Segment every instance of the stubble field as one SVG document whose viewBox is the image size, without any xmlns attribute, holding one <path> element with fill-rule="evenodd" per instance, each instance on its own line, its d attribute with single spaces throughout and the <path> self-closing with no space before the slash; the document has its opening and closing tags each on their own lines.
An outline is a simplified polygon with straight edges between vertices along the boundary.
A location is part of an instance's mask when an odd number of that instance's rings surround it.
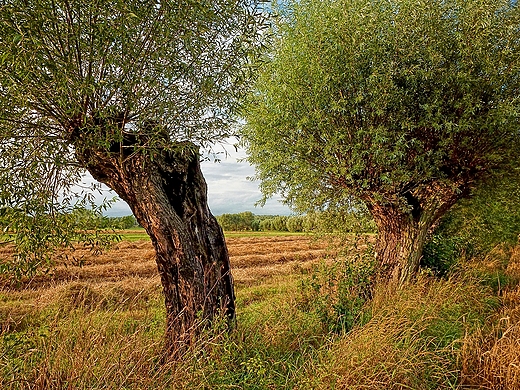
<svg viewBox="0 0 520 390">
<path fill-rule="evenodd" d="M 58 266 L 49 274 L 36 277 L 24 284 L 25 291 L 44 291 L 45 289 L 62 287 L 69 283 L 87 283 L 92 286 L 114 283 L 125 283 L 132 284 L 133 279 L 136 285 L 145 281 L 160 283 L 155 262 L 155 253 L 150 241 L 146 239 L 135 240 L 138 233 L 131 233 L 134 240 L 128 241 L 123 238 L 121 242 L 114 244 L 112 248 L 100 254 L 93 254 L 89 250 L 78 247 L 75 251 L 67 253 L 69 261 L 58 262 Z M 286 275 L 302 268 L 307 268 L 330 253 L 327 242 L 315 240 L 309 236 L 243 236 L 226 238 L 234 278 L 237 285 L 249 285 L 262 283 L 267 278 L 277 275 Z M 11 251 L 9 247 L 0 249 L 0 257 L 9 255 Z M 74 265 L 81 262 L 81 266 Z"/>
</svg>

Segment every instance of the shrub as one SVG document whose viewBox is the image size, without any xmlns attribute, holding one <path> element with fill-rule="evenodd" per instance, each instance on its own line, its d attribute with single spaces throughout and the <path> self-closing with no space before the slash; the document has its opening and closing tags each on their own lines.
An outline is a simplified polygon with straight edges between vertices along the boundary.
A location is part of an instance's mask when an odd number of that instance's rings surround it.
<svg viewBox="0 0 520 390">
<path fill-rule="evenodd" d="M 375 263 L 373 253 L 370 249 L 359 255 L 338 257 L 330 264 L 323 262 L 316 266 L 310 276 L 302 281 L 300 290 L 301 294 L 300 304 L 303 310 L 315 311 L 319 317 L 323 327 L 327 330 L 339 333 L 349 332 L 355 325 L 364 323 L 370 314 L 365 311 L 365 304 L 371 299 L 372 289 L 372 279 Z"/>
<path fill-rule="evenodd" d="M 482 257 L 499 244 L 510 246 L 517 243 L 520 232 L 520 189 L 520 176 L 513 171 L 511 174 L 493 178 L 485 184 L 475 190 L 471 198 L 463 200 L 458 204 L 443 218 L 424 249 L 421 265 L 430 268 L 437 274 L 444 275 L 454 266 L 461 257 Z"/>
</svg>

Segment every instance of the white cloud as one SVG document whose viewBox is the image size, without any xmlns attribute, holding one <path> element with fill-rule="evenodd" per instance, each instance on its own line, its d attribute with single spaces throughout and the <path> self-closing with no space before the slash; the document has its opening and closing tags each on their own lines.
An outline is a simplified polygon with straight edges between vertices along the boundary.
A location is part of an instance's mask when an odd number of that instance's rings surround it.
<svg viewBox="0 0 520 390">
<path fill-rule="evenodd" d="M 246 155 L 244 150 L 236 150 L 232 147 L 226 147 L 226 156 L 221 157 L 221 162 L 205 161 L 202 164 L 202 170 L 208 186 L 208 203 L 213 214 L 218 215 L 225 213 L 236 213 L 244 211 L 250 211 L 256 214 L 283 215 L 290 214 L 290 209 L 280 202 L 279 198 L 269 199 L 263 207 L 255 207 L 255 205 L 262 197 L 261 193 L 258 187 L 258 182 L 248 179 L 254 176 L 255 170 L 245 159 Z"/>
</svg>

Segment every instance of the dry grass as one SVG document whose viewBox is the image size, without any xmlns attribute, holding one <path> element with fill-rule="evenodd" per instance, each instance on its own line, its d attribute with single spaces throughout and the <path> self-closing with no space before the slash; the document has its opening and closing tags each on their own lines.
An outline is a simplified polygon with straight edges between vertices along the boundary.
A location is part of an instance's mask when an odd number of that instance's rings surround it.
<svg viewBox="0 0 520 390">
<path fill-rule="evenodd" d="M 462 350 L 463 367 L 462 372 L 462 382 L 469 387 L 474 386 L 480 389 L 520 389 L 520 288 L 516 281 L 513 288 L 505 287 L 502 291 L 502 309 L 494 315 L 485 326 L 466 338 Z M 520 246 L 516 246 L 508 256 L 509 260 L 505 265 L 505 276 L 515 281 L 520 280 Z M 490 258 L 485 265 L 495 264 L 495 269 L 499 272 L 496 261 Z"/>
<path fill-rule="evenodd" d="M 396 293 L 380 289 L 371 304 L 372 318 L 364 325 L 355 329 L 335 343 L 331 349 L 329 357 L 331 364 L 327 364 L 327 372 L 323 373 L 323 388 L 348 389 L 448 389 L 457 387 L 459 375 L 458 361 L 460 345 L 465 334 L 473 331 L 474 319 L 487 312 L 488 308 L 483 302 L 485 294 L 481 287 L 473 282 L 461 283 L 457 281 L 441 281 L 422 276 L 412 285 Z"/>
<path fill-rule="evenodd" d="M 85 249 L 79 248 L 67 255 L 82 259 L 83 267 L 59 265 L 51 275 L 39 276 L 16 288 L 11 287 L 0 290 L 0 317 L 4 339 L 0 346 L 0 385 L 10 389 L 125 388 L 139 389 L 206 388 L 218 373 L 218 368 L 208 374 L 208 365 L 199 365 L 202 360 L 214 365 L 228 355 L 227 359 L 233 359 L 240 340 L 251 337 L 245 335 L 246 328 L 234 334 L 235 339 L 220 344 L 212 336 L 201 340 L 208 355 L 201 357 L 195 349 L 182 363 L 163 363 L 164 312 L 160 285 L 150 241 L 127 242 L 123 241 L 105 253 L 95 256 Z M 299 323 L 288 325 L 285 315 L 289 309 L 287 301 L 279 300 L 280 292 L 287 288 L 296 288 L 293 276 L 325 254 L 326 245 L 302 236 L 298 237 L 232 238 L 227 240 L 242 313 L 242 323 L 246 324 L 251 319 L 246 331 L 265 327 L 255 322 L 260 309 L 269 320 L 272 332 L 264 332 L 265 345 L 291 343 L 296 347 L 303 339 L 304 330 Z M 263 310 L 254 305 L 256 295 L 261 296 Z M 235 369 L 247 372 L 251 367 L 238 364 Z M 230 350 L 220 350 L 219 344 Z M 289 334 L 294 341 L 286 341 Z M 276 311 L 278 320 L 272 319 Z M 273 310 L 276 305 L 284 307 Z"/>
<path fill-rule="evenodd" d="M 111 250 L 95 256 L 86 249 L 78 248 L 68 255 L 83 259 L 81 267 L 60 264 L 50 275 L 37 276 L 16 288 L 8 287 L 8 281 L 4 281 L 4 287 L 0 292 L 0 323 L 2 331 L 7 332 L 24 329 L 31 315 L 52 306 L 59 306 L 62 312 L 79 308 L 90 311 L 119 308 L 132 307 L 137 302 L 144 306 L 152 299 L 161 300 L 161 288 L 155 262 L 155 255 L 151 242 L 145 240 L 134 242 L 119 242 Z M 279 277 L 300 272 L 324 256 L 326 251 L 326 244 L 317 242 L 307 237 L 269 237 L 235 238 L 227 239 L 235 281 L 238 287 L 260 285 L 274 277 Z M 3 247 L 3 256 L 9 256 L 11 249 Z"/>
<path fill-rule="evenodd" d="M 78 248 L 73 252 L 66 253 L 69 259 L 81 260 L 82 267 L 59 263 L 51 275 L 37 276 L 23 285 L 24 289 L 41 290 L 65 283 L 79 282 L 93 284 L 109 282 L 115 282 L 130 278 L 156 278 L 157 273 L 155 261 L 155 253 L 150 241 L 143 240 L 134 242 L 123 241 L 117 244 L 110 250 L 98 255 L 94 255 L 87 249 Z M 265 277 L 290 273 L 293 269 L 318 260 L 326 254 L 327 244 L 302 236 L 284 236 L 280 237 L 253 237 L 231 238 L 227 240 L 234 277 L 237 282 L 250 284 L 256 280 L 262 282 Z M 3 247 L 3 256 L 10 255 L 10 249 Z"/>
</svg>

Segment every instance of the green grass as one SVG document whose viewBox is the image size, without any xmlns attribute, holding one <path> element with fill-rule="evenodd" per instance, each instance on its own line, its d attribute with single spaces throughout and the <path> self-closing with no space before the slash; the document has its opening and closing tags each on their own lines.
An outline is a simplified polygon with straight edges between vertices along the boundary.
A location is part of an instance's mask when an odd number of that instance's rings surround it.
<svg viewBox="0 0 520 390">
<path fill-rule="evenodd" d="M 120 235 L 122 240 L 132 242 L 142 240 L 150 240 L 150 239 L 144 228 L 132 228 L 132 229 L 117 231 L 117 235 L 118 233 Z"/>
<path fill-rule="evenodd" d="M 224 233 L 226 238 L 230 238 L 253 237 L 277 237 L 282 236 L 280 237 L 287 236 L 304 236 L 309 235 L 309 233 L 295 232 L 290 232 L 268 231 L 256 231 L 258 232 L 250 231 L 225 231 Z"/>
</svg>

